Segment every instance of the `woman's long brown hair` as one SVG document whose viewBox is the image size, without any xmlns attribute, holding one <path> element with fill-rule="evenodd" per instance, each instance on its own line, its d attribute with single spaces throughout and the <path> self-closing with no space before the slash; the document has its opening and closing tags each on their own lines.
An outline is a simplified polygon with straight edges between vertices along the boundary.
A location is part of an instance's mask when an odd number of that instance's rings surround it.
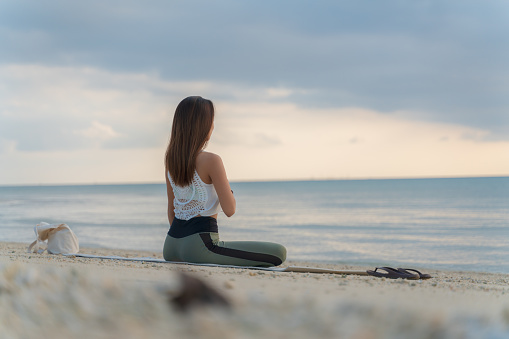
<svg viewBox="0 0 509 339">
<path fill-rule="evenodd" d="M 180 102 L 175 111 L 170 140 L 165 156 L 165 165 L 176 185 L 184 187 L 190 184 L 192 180 L 196 166 L 196 158 L 205 145 L 214 119 L 214 107 L 211 101 L 198 96 L 192 96 L 184 99 Z"/>
</svg>

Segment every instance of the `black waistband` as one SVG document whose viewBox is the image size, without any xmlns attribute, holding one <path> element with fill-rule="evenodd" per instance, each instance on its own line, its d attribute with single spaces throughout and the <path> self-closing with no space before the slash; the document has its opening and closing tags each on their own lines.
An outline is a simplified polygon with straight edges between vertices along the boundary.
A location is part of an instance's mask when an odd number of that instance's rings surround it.
<svg viewBox="0 0 509 339">
<path fill-rule="evenodd" d="M 217 221 L 215 218 L 206 216 L 198 216 L 200 217 L 195 217 L 188 220 L 183 220 L 175 218 L 172 223 L 168 232 L 168 235 L 175 238 L 182 238 L 193 234 L 206 232 L 210 232 L 217 233 L 218 231 Z"/>
</svg>

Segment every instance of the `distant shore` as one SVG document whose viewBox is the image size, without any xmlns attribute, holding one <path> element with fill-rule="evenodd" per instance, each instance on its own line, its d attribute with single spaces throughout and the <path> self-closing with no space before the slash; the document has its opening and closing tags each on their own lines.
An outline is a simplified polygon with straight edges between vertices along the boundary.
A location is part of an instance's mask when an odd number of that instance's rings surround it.
<svg viewBox="0 0 509 339">
<path fill-rule="evenodd" d="M 294 338 L 319 337 L 370 338 L 390 338 L 396 335 L 412 338 L 455 337 L 474 338 L 486 333 L 496 335 L 509 334 L 509 275 L 467 272 L 455 272 L 423 270 L 434 277 L 429 280 L 394 280 L 362 276 L 302 273 L 278 273 L 241 269 L 80 258 L 57 255 L 26 253 L 27 244 L 2 242 L 0 247 L 0 327 L 14 337 L 36 337 L 37 333 L 62 338 L 68 335 L 78 338 L 90 338 L 90 333 L 82 331 L 89 326 L 98 338 L 122 337 L 133 338 L 142 336 L 161 337 L 168 335 L 184 338 L 254 338 L 262 336 L 282 337 L 291 334 Z M 200 279 L 231 301 L 232 310 L 224 310 L 218 306 L 197 306 L 183 314 L 168 304 L 168 295 L 180 288 L 179 271 Z M 130 257 L 161 257 L 160 253 L 92 248 L 82 248 L 79 252 L 87 254 Z M 365 267 L 297 262 L 290 261 L 283 265 L 310 266 L 340 270 L 365 270 Z"/>
</svg>

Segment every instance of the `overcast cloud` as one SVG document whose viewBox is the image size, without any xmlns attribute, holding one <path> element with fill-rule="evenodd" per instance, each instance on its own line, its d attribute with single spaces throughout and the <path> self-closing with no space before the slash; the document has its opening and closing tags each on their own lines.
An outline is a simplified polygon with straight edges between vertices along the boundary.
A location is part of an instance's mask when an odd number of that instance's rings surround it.
<svg viewBox="0 0 509 339">
<path fill-rule="evenodd" d="M 477 142 L 509 142 L 509 1 L 446 1 L 241 1 L 101 1 L 71 2 L 62 0 L 36 1 L 13 0 L 0 2 L 0 152 L 26 152 L 89 149 L 155 148 L 166 142 L 173 109 L 180 99 L 188 95 L 199 94 L 209 97 L 224 107 L 246 103 L 292 104 L 300 113 L 334 115 L 342 109 L 356 107 L 417 122 L 455 125 L 474 132 L 463 135 Z M 274 132 L 253 131 L 244 144 L 284 145 L 284 138 Z M 236 116 L 232 110 L 224 122 L 226 131 Z M 260 112 L 250 112 L 256 117 L 267 120 Z M 229 138 L 218 135 L 217 145 Z"/>
</svg>

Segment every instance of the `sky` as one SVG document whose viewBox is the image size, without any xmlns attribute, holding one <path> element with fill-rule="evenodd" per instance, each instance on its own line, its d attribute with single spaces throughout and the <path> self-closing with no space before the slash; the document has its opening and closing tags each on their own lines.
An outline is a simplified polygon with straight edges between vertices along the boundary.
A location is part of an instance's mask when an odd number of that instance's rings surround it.
<svg viewBox="0 0 509 339">
<path fill-rule="evenodd" d="M 207 150 L 221 155 L 230 181 L 491 176 L 509 176 L 509 2 L 502 0 L 405 1 L 401 0 L 301 1 L 209 1 L 125 0 L 73 2 L 62 0 L 33 1 L 7 0 L 0 1 L 0 185 L 80 184 L 164 182 L 163 158 L 176 105 L 185 97 L 198 94 L 213 101 L 216 108 L 215 130 Z"/>
</svg>

